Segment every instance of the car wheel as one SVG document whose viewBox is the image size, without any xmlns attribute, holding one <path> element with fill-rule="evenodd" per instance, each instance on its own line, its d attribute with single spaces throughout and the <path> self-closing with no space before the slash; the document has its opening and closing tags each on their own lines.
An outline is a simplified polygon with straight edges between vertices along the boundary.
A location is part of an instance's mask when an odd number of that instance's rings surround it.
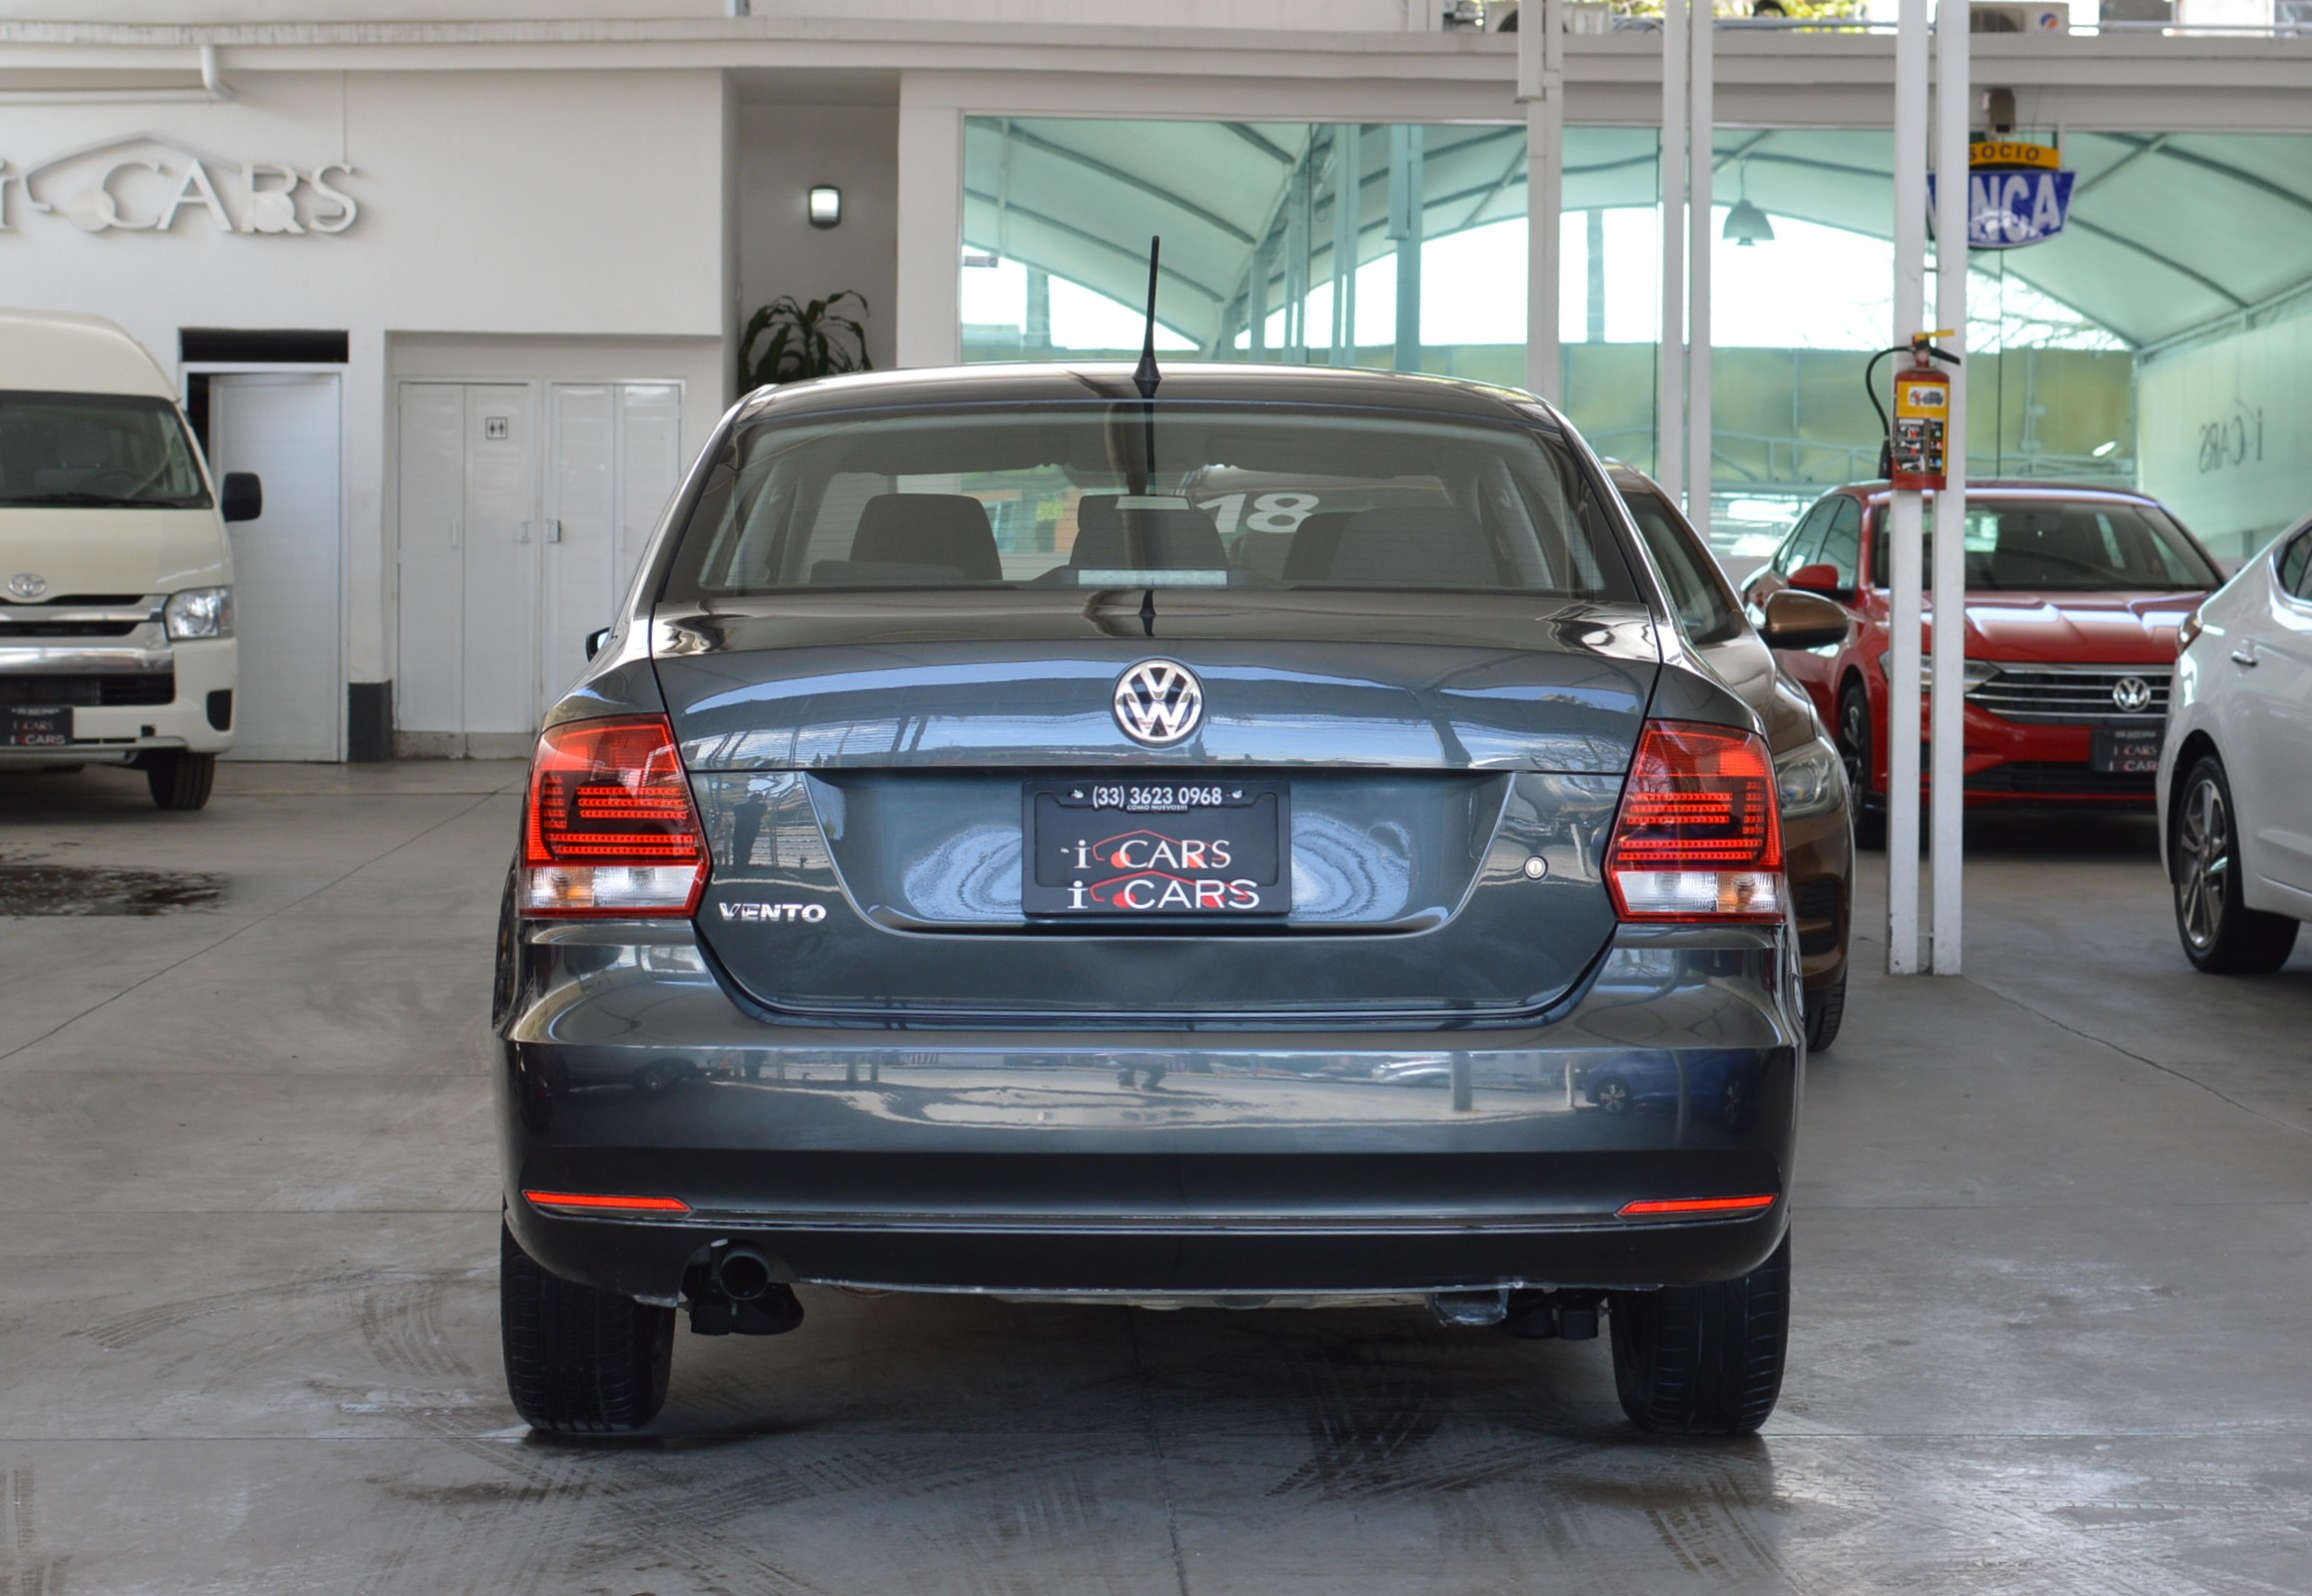
<svg viewBox="0 0 2312 1596">
<path fill-rule="evenodd" d="M 1593 1089 L 1592 1098 L 1597 1107 L 1610 1115 L 1625 1115 L 1633 1106 L 1633 1095 L 1627 1083 L 1617 1076 L 1598 1083 Z"/>
<path fill-rule="evenodd" d="M 1741 1435 L 1757 1430 L 1775 1407 L 1783 1379 L 1789 1324 L 1790 1241 L 1787 1234 L 1770 1258 L 1746 1276 L 1709 1285 L 1612 1292 L 1608 1303 L 1617 1394 L 1626 1416 L 1638 1427 L 1653 1433 L 1688 1435 Z"/>
<path fill-rule="evenodd" d="M 154 802 L 163 810 L 192 811 L 205 807 L 211 795 L 215 775 L 216 755 L 167 750 L 149 754 L 146 769 L 149 789 Z"/>
<path fill-rule="evenodd" d="M 1820 992 L 1808 992 L 1805 998 L 1805 1027 L 1810 1051 L 1818 1053 L 1829 1050 L 1841 1030 L 1847 991 L 1847 973 L 1843 968 L 1836 980 Z"/>
<path fill-rule="evenodd" d="M 1846 774 L 1857 847 L 1876 849 L 1886 846 L 1886 819 L 1884 810 L 1874 803 L 1870 784 L 1874 762 L 1873 731 L 1867 693 L 1859 683 L 1850 683 L 1841 695 L 1836 736 L 1837 747 Z"/>
<path fill-rule="evenodd" d="M 2173 816 L 2170 854 L 2177 931 L 2188 959 L 2203 972 L 2225 974 L 2266 974 L 2286 963 L 2299 931 L 2294 918 L 2249 909 L 2243 902 L 2234 805 L 2221 759 L 2209 754 L 2192 765 Z"/>
<path fill-rule="evenodd" d="M 526 1254 L 501 1220 L 500 1295 L 503 1362 L 509 1393 L 519 1415 L 534 1428 L 571 1434 L 630 1430 L 648 1422 L 662 1407 L 669 1387 L 676 1311 L 554 1277 Z"/>
</svg>

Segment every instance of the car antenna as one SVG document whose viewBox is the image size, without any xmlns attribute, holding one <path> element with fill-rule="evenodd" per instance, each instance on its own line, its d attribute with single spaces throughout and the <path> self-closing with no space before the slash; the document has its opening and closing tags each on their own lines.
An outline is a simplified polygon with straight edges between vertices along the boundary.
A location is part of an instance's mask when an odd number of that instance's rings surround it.
<svg viewBox="0 0 2312 1596">
<path fill-rule="evenodd" d="M 1146 494 L 1154 489 L 1156 428 L 1153 401 L 1161 379 L 1156 352 L 1156 319 L 1161 236 L 1152 236 L 1149 263 L 1149 284 L 1143 348 L 1133 381 L 1144 402 L 1145 439 L 1141 493 Z M 1128 550 L 1137 563 L 1146 563 L 1146 536 L 1139 510 L 1127 514 Z M 1154 586 L 1145 591 L 1140 614 L 1146 635 L 1153 637 L 1155 616 Z"/>
<path fill-rule="evenodd" d="M 1144 399 L 1154 399 L 1161 377 L 1157 364 L 1155 341 L 1160 236 L 1152 236 L 1149 266 L 1149 285 L 1143 349 L 1134 376 L 1135 385 Z"/>
</svg>

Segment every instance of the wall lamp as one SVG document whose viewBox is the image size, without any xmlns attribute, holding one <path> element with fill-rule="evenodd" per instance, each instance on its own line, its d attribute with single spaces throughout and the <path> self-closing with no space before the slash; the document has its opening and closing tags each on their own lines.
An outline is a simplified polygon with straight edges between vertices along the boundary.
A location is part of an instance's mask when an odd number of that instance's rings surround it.
<svg viewBox="0 0 2312 1596">
<path fill-rule="evenodd" d="M 842 215 L 842 198 L 840 189 L 832 185 L 816 185 L 808 191 L 807 214 L 811 225 L 817 228 L 831 229 L 839 225 Z"/>
</svg>

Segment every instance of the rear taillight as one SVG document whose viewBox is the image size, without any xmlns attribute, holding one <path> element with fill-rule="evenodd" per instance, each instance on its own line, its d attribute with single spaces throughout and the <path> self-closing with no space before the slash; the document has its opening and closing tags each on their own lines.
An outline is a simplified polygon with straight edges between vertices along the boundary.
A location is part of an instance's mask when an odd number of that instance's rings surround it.
<svg viewBox="0 0 2312 1596">
<path fill-rule="evenodd" d="M 663 715 L 574 721 L 551 727 L 540 736 L 533 761 L 523 833 L 521 908 L 529 916 L 689 916 L 708 876 L 707 853 L 670 724 Z"/>
<path fill-rule="evenodd" d="M 2176 636 L 2176 644 L 2178 653 L 2189 646 L 2203 630 L 2203 623 L 2199 609 L 2194 608 L 2179 624 Z"/>
<path fill-rule="evenodd" d="M 1785 907 L 1782 846 L 1772 756 L 1757 735 L 1712 725 L 1653 720 L 1644 727 L 1625 791 L 1605 871 L 1619 916 L 1630 921 L 1780 921 Z"/>
</svg>

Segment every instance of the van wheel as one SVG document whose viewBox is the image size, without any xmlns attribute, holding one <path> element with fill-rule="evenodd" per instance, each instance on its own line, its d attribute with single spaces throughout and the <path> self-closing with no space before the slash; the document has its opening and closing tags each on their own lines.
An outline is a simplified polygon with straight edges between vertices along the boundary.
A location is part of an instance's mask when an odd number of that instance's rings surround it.
<svg viewBox="0 0 2312 1596">
<path fill-rule="evenodd" d="M 501 1219 L 500 1296 L 503 1362 L 509 1394 L 519 1415 L 534 1428 L 569 1434 L 631 1430 L 648 1422 L 661 1410 L 669 1389 L 676 1309 L 644 1303 L 551 1275 L 525 1253 Z"/>
<path fill-rule="evenodd" d="M 214 781 L 216 755 L 166 749 L 147 755 L 146 771 L 149 788 L 155 803 L 164 810 L 191 811 L 202 809 L 210 799 Z"/>
<path fill-rule="evenodd" d="M 1870 784 L 1874 760 L 1873 732 L 1867 694 L 1860 682 L 1850 682 L 1842 693 L 1835 739 L 1847 779 L 1856 846 L 1876 850 L 1886 845 L 1886 816 L 1884 808 L 1874 802 Z"/>
<path fill-rule="evenodd" d="M 2291 917 L 2254 910 L 2245 905 L 2242 893 L 2236 814 L 2222 761 L 2211 753 L 2193 764 L 2171 819 L 2170 853 L 2176 924 L 2186 956 L 2202 972 L 2222 974 L 2269 974 L 2288 960 L 2298 933 L 2298 922 Z"/>
<path fill-rule="evenodd" d="M 1783 1378 L 1789 1323 L 1790 1240 L 1787 1233 L 1775 1252 L 1749 1275 L 1709 1285 L 1611 1293 L 1609 1317 L 1617 1393 L 1625 1414 L 1637 1427 L 1654 1433 L 1688 1435 L 1743 1435 L 1757 1430 L 1775 1408 Z"/>
</svg>

